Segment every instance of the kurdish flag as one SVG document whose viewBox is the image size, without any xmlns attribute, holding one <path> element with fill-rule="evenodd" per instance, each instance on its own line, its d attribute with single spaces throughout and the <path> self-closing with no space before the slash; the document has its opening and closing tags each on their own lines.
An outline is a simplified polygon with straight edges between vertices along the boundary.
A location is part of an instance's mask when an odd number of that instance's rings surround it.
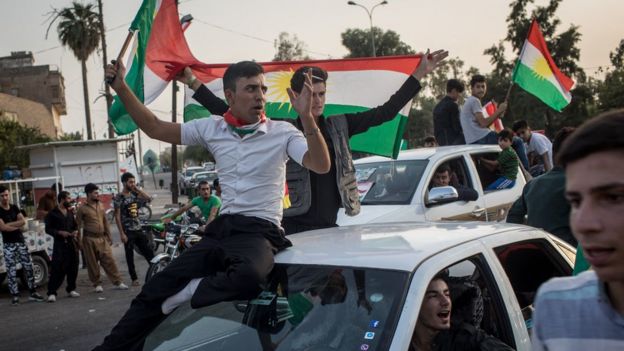
<svg viewBox="0 0 624 351">
<path fill-rule="evenodd" d="M 513 72 L 512 81 L 520 86 L 525 90 L 538 98 L 551 108 L 560 111 L 570 103 L 571 97 L 570 91 L 575 82 L 562 73 L 555 64 L 548 50 L 544 38 L 539 29 L 539 23 L 534 19 L 530 27 L 528 36 L 525 42 L 518 62 Z"/>
<path fill-rule="evenodd" d="M 260 63 L 264 68 L 268 90 L 267 95 L 266 116 L 276 119 L 289 119 L 298 117 L 296 113 L 291 107 L 287 92 L 293 72 L 302 66 L 318 66 L 328 71 L 326 102 L 324 116 L 364 111 L 383 104 L 395 93 L 409 76 L 420 61 L 419 55 L 331 60 L 321 60 Z M 411 105 L 408 102 L 394 119 L 351 138 L 350 145 L 352 150 L 396 158 L 400 149 L 403 133 Z M 215 95 L 224 98 L 222 78 L 227 65 L 206 65 L 192 67 L 195 74 Z M 210 113 L 192 98 L 193 91 L 186 86 L 184 116 L 185 121 L 210 116 Z"/>
<path fill-rule="evenodd" d="M 193 59 L 183 34 L 183 30 L 178 15 L 176 0 L 144 0 L 130 27 L 130 31 L 134 32 L 134 43 L 126 65 L 127 69 L 125 80 L 138 98 L 147 105 L 158 97 L 166 87 L 169 81 L 173 79 L 174 74 L 165 68 L 166 64 L 181 64 Z M 126 111 L 120 100 L 115 96 L 109 115 L 111 121 L 118 135 L 130 134 L 138 128 Z"/>
</svg>

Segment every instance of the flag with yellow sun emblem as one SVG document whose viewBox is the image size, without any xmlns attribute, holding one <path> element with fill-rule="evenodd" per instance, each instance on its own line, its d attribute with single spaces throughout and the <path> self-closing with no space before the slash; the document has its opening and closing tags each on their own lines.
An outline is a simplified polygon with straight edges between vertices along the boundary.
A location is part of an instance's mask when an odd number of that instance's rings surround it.
<svg viewBox="0 0 624 351">
<path fill-rule="evenodd" d="M 287 92 L 293 72 L 302 66 L 319 66 L 328 72 L 326 103 L 323 115 L 327 116 L 364 111 L 383 104 L 397 91 L 418 65 L 420 57 L 415 55 L 375 58 L 365 58 L 261 63 L 265 71 L 265 81 L 268 87 L 265 110 L 268 117 L 275 119 L 290 119 L 298 117 L 296 112 L 292 109 Z M 364 133 L 356 135 L 350 139 L 351 150 L 389 157 L 397 158 L 411 103 L 403 107 L 394 119 L 370 129 Z M 217 97 L 224 98 L 222 82 L 222 77 L 227 65 L 208 65 L 201 67 L 192 67 L 196 75 Z M 208 111 L 192 98 L 193 92 L 186 86 L 184 116 L 185 121 L 211 116 Z"/>
<path fill-rule="evenodd" d="M 517 84 L 525 90 L 538 98 L 547 105 L 555 110 L 560 111 L 570 103 L 572 98 L 570 92 L 574 83 L 574 81 L 562 73 L 555 64 L 546 45 L 544 38 L 539 29 L 539 23 L 534 19 L 529 29 L 529 33 L 522 50 L 517 64 L 513 72 L 512 81 Z"/>
</svg>

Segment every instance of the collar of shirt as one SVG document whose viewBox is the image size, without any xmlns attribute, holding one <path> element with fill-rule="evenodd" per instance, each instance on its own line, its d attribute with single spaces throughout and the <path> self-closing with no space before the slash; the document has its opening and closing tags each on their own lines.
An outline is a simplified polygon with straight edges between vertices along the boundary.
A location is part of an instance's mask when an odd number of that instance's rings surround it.
<svg viewBox="0 0 624 351">
<path fill-rule="evenodd" d="M 219 126 L 223 131 L 228 130 L 231 134 L 239 137 L 243 139 L 247 138 L 256 134 L 257 132 L 260 133 L 266 134 L 267 132 L 267 123 L 262 123 L 251 133 L 241 136 L 232 128 L 230 128 L 230 125 L 223 120 L 222 120 Z"/>
</svg>

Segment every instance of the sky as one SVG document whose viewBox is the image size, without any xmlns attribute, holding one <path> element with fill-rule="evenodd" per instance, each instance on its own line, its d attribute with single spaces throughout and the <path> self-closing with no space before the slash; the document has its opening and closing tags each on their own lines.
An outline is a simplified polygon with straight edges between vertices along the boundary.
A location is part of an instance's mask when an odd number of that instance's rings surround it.
<svg viewBox="0 0 624 351">
<path fill-rule="evenodd" d="M 275 52 L 274 40 L 284 31 L 296 36 L 308 46 L 308 55 L 315 59 L 343 57 L 348 52 L 341 44 L 340 34 L 348 28 L 369 28 L 369 19 L 364 9 L 348 5 L 346 0 L 255 0 L 180 0 L 179 11 L 182 15 L 190 13 L 196 19 L 185 33 L 191 49 L 197 58 L 208 63 L 227 63 L 245 60 L 270 61 Z M 464 61 L 466 69 L 472 65 L 487 74 L 491 69 L 488 56 L 483 56 L 483 51 L 505 37 L 507 30 L 506 19 L 510 11 L 508 0 L 440 0 L 436 1 L 388 0 L 388 4 L 376 7 L 373 13 L 373 24 L 383 29 L 397 32 L 402 40 L 417 51 L 440 48 L 448 50 L 451 57 L 458 57 Z M 48 64 L 61 70 L 64 77 L 68 115 L 61 117 L 63 132 L 85 131 L 82 82 L 80 64 L 70 51 L 61 46 L 54 25 L 46 39 L 49 13 L 52 9 L 70 6 L 72 0 L 34 0 L 18 1 L 0 0 L 0 26 L 3 34 L 0 43 L 0 56 L 9 56 L 11 51 L 32 51 L 37 65 Z M 624 37 L 621 15 L 624 11 L 624 0 L 564 0 L 560 5 L 556 16 L 562 21 L 559 30 L 563 31 L 573 24 L 578 26 L 582 35 L 580 45 L 581 52 L 580 65 L 591 76 L 599 66 L 609 66 L 609 54 Z M 103 0 L 108 59 L 117 56 L 127 33 L 127 29 L 140 5 L 141 0 Z M 92 118 L 97 139 L 107 134 L 105 99 L 94 100 L 104 88 L 101 55 L 94 54 L 88 61 L 88 76 Z M 171 120 L 171 94 L 168 88 L 150 107 L 160 119 Z M 143 136 L 143 152 L 150 148 L 158 153 L 169 145 Z M 357 0 L 369 9 L 381 0 Z M 548 0 L 535 0 L 536 5 L 546 5 Z M 183 97 L 181 92 L 178 98 L 180 108 Z M 513 54 L 507 49 L 508 59 Z"/>
</svg>

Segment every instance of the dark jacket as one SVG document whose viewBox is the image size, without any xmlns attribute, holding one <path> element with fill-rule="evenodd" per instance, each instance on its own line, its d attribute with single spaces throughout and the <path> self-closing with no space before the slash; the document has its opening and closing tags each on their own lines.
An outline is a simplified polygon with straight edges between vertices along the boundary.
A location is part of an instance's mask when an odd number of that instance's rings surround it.
<svg viewBox="0 0 624 351">
<path fill-rule="evenodd" d="M 465 141 L 459 117 L 459 107 L 457 103 L 448 96 L 445 96 L 435 107 L 433 111 L 434 133 L 437 141 L 440 146 L 451 145 L 461 145 L 465 144 Z"/>
<path fill-rule="evenodd" d="M 515 350 L 498 339 L 490 335 L 468 323 L 463 323 L 458 326 L 452 326 L 451 329 L 439 332 L 432 342 L 431 349 L 434 351 L 511 351 Z M 408 351 L 416 351 L 411 345 Z"/>
<path fill-rule="evenodd" d="M 45 232 L 54 237 L 53 253 L 53 257 L 62 251 L 68 249 L 77 249 L 77 244 L 76 239 L 64 237 L 59 234 L 59 231 L 73 232 L 77 230 L 77 226 L 74 214 L 68 211 L 66 216 L 60 211 L 58 207 L 56 207 L 46 214 L 45 221 Z"/>
</svg>

